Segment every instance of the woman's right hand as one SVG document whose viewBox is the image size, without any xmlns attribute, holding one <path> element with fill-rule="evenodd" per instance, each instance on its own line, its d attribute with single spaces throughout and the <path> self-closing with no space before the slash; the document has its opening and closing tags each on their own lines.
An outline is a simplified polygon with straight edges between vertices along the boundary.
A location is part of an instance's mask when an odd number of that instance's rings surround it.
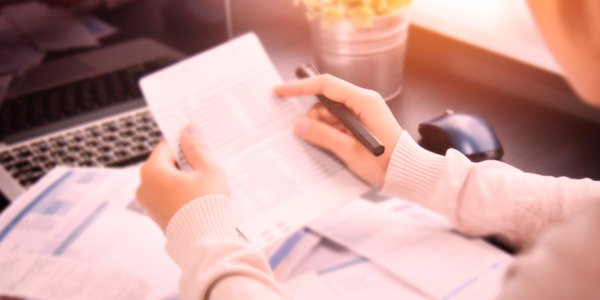
<svg viewBox="0 0 600 300">
<path fill-rule="evenodd" d="M 321 75 L 319 76 L 285 83 L 275 87 L 275 94 L 284 97 L 322 94 L 332 100 L 345 104 L 385 147 L 385 152 L 377 158 L 349 132 L 345 126 L 320 103 L 316 103 L 309 111 L 306 118 L 298 120 L 295 127 L 296 134 L 313 145 L 326 149 L 337 156 L 361 179 L 374 187 L 381 188 L 393 150 L 399 139 L 402 129 L 380 95 L 373 91 L 361 88 L 330 75 Z"/>
</svg>

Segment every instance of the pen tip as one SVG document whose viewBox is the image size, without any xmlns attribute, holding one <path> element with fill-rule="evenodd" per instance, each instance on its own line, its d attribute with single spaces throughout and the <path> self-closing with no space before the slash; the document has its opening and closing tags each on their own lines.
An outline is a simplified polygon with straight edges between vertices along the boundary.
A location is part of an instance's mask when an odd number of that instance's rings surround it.
<svg viewBox="0 0 600 300">
<path fill-rule="evenodd" d="M 376 147 L 373 152 L 373 153 L 376 157 L 382 155 L 385 151 L 385 146 L 381 145 L 381 146 Z"/>
</svg>

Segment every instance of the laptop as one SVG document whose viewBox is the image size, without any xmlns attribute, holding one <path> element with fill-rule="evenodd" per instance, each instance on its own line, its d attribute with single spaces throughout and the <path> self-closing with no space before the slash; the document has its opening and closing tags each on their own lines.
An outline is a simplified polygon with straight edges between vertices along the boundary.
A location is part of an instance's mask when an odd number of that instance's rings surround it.
<svg viewBox="0 0 600 300">
<path fill-rule="evenodd" d="M 144 75 L 166 66 L 184 57 L 183 54 L 150 39 L 139 39 L 50 62 L 31 71 L 25 76 L 17 80 L 0 106 L 0 190 L 7 200 L 13 200 L 55 166 L 62 165 L 77 167 L 117 167 L 131 165 L 145 160 L 154 146 L 161 139 L 161 134 L 146 106 L 138 86 L 138 79 Z"/>
</svg>

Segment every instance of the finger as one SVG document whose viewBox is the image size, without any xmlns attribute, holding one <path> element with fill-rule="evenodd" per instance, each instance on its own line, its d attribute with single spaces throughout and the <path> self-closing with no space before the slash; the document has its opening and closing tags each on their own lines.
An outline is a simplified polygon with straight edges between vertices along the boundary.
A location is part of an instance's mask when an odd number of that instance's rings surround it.
<svg viewBox="0 0 600 300">
<path fill-rule="evenodd" d="M 350 83 L 330 75 L 326 74 L 313 77 L 289 82 L 276 86 L 274 90 L 276 94 L 283 97 L 305 95 L 316 95 L 321 94 L 334 101 L 339 102 L 344 104 L 358 116 L 362 113 L 364 107 L 369 103 L 375 101 L 383 101 L 381 97 L 375 92 L 361 88 Z"/>
<path fill-rule="evenodd" d="M 342 132 L 337 129 L 332 127 L 327 124 L 317 121 L 309 119 L 300 119 L 296 124 L 295 131 L 301 138 L 314 145 L 325 149 L 336 155 L 343 161 L 348 164 L 353 156 L 354 157 L 358 141 L 352 136 Z"/>
<path fill-rule="evenodd" d="M 339 122 L 339 119 L 334 115 L 324 106 L 320 103 L 315 103 L 309 110 L 307 113 L 307 117 L 313 119 L 322 121 L 326 123 L 335 123 Z"/>
<path fill-rule="evenodd" d="M 176 169 L 176 161 L 175 157 L 164 139 L 157 144 L 148 159 L 146 163 L 152 165 L 160 165 L 171 166 Z"/>
<path fill-rule="evenodd" d="M 206 146 L 202 137 L 202 131 L 200 126 L 196 123 L 190 123 L 183 131 L 181 139 L 181 146 L 184 154 L 186 158 L 192 169 L 197 170 L 205 168 L 211 163 L 211 159 L 209 154 L 207 151 Z"/>
</svg>

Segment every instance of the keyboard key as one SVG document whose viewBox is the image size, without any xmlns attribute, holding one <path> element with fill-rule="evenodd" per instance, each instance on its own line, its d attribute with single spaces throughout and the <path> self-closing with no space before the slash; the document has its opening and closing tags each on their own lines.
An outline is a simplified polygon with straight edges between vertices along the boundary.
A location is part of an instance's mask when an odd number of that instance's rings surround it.
<svg viewBox="0 0 600 300">
<path fill-rule="evenodd" d="M 125 159 L 121 160 L 120 160 L 106 164 L 107 167 L 121 167 L 130 165 L 143 162 L 149 157 L 150 153 L 151 152 L 144 152 L 142 153 L 136 154 Z"/>
<path fill-rule="evenodd" d="M 123 118 L 119 119 L 118 126 L 122 128 L 130 128 L 134 126 L 135 124 L 132 117 L 125 117 L 127 118 Z"/>
<path fill-rule="evenodd" d="M 72 132 L 67 134 L 67 140 L 71 143 L 81 143 L 83 140 L 84 142 L 84 136 L 82 132 L 80 131 L 75 131 L 77 132 Z"/>
<path fill-rule="evenodd" d="M 17 155 L 22 152 L 28 150 L 28 148 L 24 146 L 19 146 L 21 147 L 13 148 L 12 151 L 13 155 Z"/>
<path fill-rule="evenodd" d="M 56 162 L 52 161 L 44 164 L 44 168 L 47 170 L 51 170 L 52 169 L 57 165 Z"/>
<path fill-rule="evenodd" d="M 35 176 L 29 177 L 25 179 L 19 180 L 19 183 L 24 187 L 28 187 L 32 185 L 40 179 L 43 175 L 37 175 L 39 176 Z"/>
<path fill-rule="evenodd" d="M 105 153 L 109 152 L 113 149 L 109 146 L 105 145 L 103 146 L 99 146 L 97 150 L 100 152 Z"/>
<path fill-rule="evenodd" d="M 48 145 L 45 141 L 41 141 L 39 142 L 35 142 L 31 144 L 30 143 L 30 148 L 34 151 L 38 153 L 45 153 L 49 151 L 50 149 Z"/>
<path fill-rule="evenodd" d="M 119 148 L 125 148 L 129 146 L 130 144 L 129 142 L 120 140 L 115 143 L 115 146 Z"/>
<path fill-rule="evenodd" d="M 136 152 L 147 152 L 150 150 L 144 145 L 137 145 L 133 147 L 132 146 L 132 150 Z"/>
<path fill-rule="evenodd" d="M 134 132 L 130 130 L 125 130 L 127 131 L 123 131 L 119 133 L 120 136 L 125 137 L 130 137 L 136 134 Z"/>
<path fill-rule="evenodd" d="M 136 130 L 138 132 L 147 132 L 152 130 L 152 127 L 147 125 L 142 125 L 144 126 L 137 127 Z"/>
<path fill-rule="evenodd" d="M 105 142 L 113 142 L 117 140 L 117 137 L 113 135 L 107 135 L 109 136 L 105 136 L 101 139 Z"/>
<path fill-rule="evenodd" d="M 17 154 L 17 157 L 21 159 L 25 159 L 31 157 L 33 155 L 31 151 L 28 149 L 24 149 L 26 150 L 23 150 Z"/>
<path fill-rule="evenodd" d="M 149 141 L 148 144 L 151 148 L 153 148 L 158 144 L 160 140 L 156 139 L 156 140 Z"/>
<path fill-rule="evenodd" d="M 28 168 L 32 166 L 30 162 L 27 160 L 21 160 L 12 165 L 12 166 L 18 170 L 24 169 Z"/>
<path fill-rule="evenodd" d="M 117 151 L 113 154 L 115 155 L 117 159 L 121 159 L 125 158 L 130 155 L 129 154 L 127 151 L 123 150 L 118 150 L 120 151 Z"/>
<path fill-rule="evenodd" d="M 8 151 L 3 151 L 5 152 L 0 153 L 0 162 L 2 165 L 6 165 L 16 160 L 15 159 Z"/>
<path fill-rule="evenodd" d="M 89 140 L 85 142 L 85 144 L 87 147 L 91 147 L 94 148 L 100 145 L 101 144 L 97 141 L 93 140 Z"/>
<path fill-rule="evenodd" d="M 83 151 L 85 152 L 82 152 L 78 155 L 83 159 L 89 159 L 94 157 L 95 156 L 93 152 L 87 151 Z"/>
<path fill-rule="evenodd" d="M 142 143 L 148 140 L 145 136 L 141 135 L 139 135 L 137 136 L 132 138 L 132 141 L 136 143 Z"/>
<path fill-rule="evenodd" d="M 63 158 L 62 157 L 62 162 L 70 166 L 74 165 L 77 161 L 77 159 L 75 157 L 71 156 L 67 156 Z"/>
<path fill-rule="evenodd" d="M 78 163 L 78 166 L 83 167 L 92 167 L 97 165 L 92 161 L 90 160 L 85 160 L 87 161 L 82 161 Z"/>
<path fill-rule="evenodd" d="M 153 138 L 157 139 L 162 137 L 162 133 L 159 131 L 153 131 L 149 133 L 149 136 Z"/>
<path fill-rule="evenodd" d="M 85 136 L 91 137 L 95 138 L 100 136 L 101 135 L 101 131 L 99 127 L 95 126 L 93 126 L 91 127 L 85 128 L 84 131 Z"/>
<path fill-rule="evenodd" d="M 44 163 L 50 160 L 49 159 L 47 156 L 43 155 L 39 155 L 35 157 L 31 160 L 35 163 Z"/>
<path fill-rule="evenodd" d="M 65 156 L 66 154 L 66 152 L 62 150 L 54 150 L 56 151 L 51 152 L 51 156 L 55 158 L 60 158 Z"/>
<path fill-rule="evenodd" d="M 43 173 L 43 169 L 39 167 L 35 166 L 31 166 L 33 167 L 26 168 L 16 171 L 11 175 L 18 180 L 22 180 L 26 179 L 30 177 L 39 176 Z"/>
<path fill-rule="evenodd" d="M 110 156 L 106 155 L 101 156 L 97 157 L 97 161 L 102 164 L 107 164 L 113 161 L 114 159 Z"/>
<path fill-rule="evenodd" d="M 77 145 L 72 145 L 67 148 L 67 150 L 70 152 L 79 152 L 83 150 L 83 148 L 81 146 Z"/>
<path fill-rule="evenodd" d="M 68 145 L 64 137 L 55 137 L 49 139 L 49 144 L 50 142 L 51 147 L 58 148 L 62 148 Z"/>
</svg>

